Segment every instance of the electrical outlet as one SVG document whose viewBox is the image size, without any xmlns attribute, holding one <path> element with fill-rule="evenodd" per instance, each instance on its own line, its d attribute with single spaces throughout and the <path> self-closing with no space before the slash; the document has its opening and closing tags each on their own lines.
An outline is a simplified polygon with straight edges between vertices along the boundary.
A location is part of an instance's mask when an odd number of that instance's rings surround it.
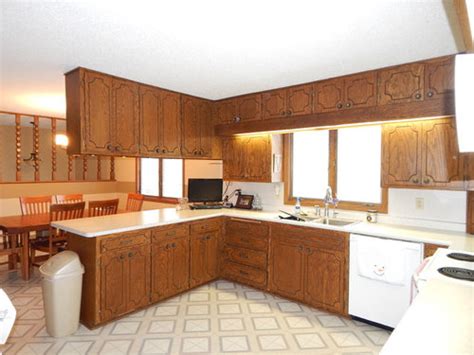
<svg viewBox="0 0 474 355">
<path fill-rule="evenodd" d="M 418 198 L 415 198 L 415 206 L 417 210 L 423 210 L 424 208 L 424 198 L 420 197 L 416 197 Z"/>
</svg>

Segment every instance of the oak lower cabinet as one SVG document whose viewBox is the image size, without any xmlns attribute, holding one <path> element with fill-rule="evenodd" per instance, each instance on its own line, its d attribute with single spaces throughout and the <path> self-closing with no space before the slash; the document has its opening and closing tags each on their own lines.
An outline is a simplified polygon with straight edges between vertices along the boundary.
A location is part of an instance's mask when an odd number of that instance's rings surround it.
<svg viewBox="0 0 474 355">
<path fill-rule="evenodd" d="M 218 276 L 218 252 L 220 243 L 222 224 L 221 219 L 216 219 L 214 220 L 208 220 L 204 222 L 199 222 L 191 225 L 190 248 L 190 287 L 194 287 L 208 282 L 217 278 Z"/>
<path fill-rule="evenodd" d="M 348 234 L 334 231 L 311 228 L 272 224 L 269 258 L 269 282 L 268 287 L 270 291 L 285 297 L 304 302 L 312 306 L 324 309 L 341 314 L 347 314 L 348 270 Z"/>
<path fill-rule="evenodd" d="M 222 274 L 224 278 L 246 284 L 264 290 L 267 288 L 267 272 L 268 250 L 269 227 L 267 223 L 260 221 L 237 218 L 227 218 L 225 225 L 224 250 L 222 255 L 223 261 Z"/>
<path fill-rule="evenodd" d="M 447 246 L 445 245 L 434 244 L 428 243 L 424 243 L 424 253 L 423 257 L 426 258 L 432 256 L 436 252 L 438 248 L 447 248 Z"/>
</svg>

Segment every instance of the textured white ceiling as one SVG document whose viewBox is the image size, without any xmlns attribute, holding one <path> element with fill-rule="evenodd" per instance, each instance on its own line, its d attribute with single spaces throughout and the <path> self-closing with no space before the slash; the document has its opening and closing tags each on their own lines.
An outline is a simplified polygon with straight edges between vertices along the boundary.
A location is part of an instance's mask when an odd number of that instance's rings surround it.
<svg viewBox="0 0 474 355">
<path fill-rule="evenodd" d="M 215 99 L 300 83 L 427 58 L 455 53 L 463 50 L 451 2 L 439 0 L 412 1 L 359 1 L 272 0 L 128 1 L 5 1 L 1 2 L 1 35 L 0 109 L 64 116 L 64 73 L 78 66 L 82 66 L 198 96 Z"/>
</svg>

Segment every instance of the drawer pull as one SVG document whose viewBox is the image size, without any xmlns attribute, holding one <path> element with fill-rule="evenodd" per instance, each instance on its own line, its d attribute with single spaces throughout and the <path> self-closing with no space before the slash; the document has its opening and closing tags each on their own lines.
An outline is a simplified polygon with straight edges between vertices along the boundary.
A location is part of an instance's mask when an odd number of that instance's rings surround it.
<svg viewBox="0 0 474 355">
<path fill-rule="evenodd" d="M 174 231 L 170 231 L 166 233 L 166 236 L 175 236 L 176 234 L 176 230 L 172 230 Z"/>
<path fill-rule="evenodd" d="M 120 260 L 124 260 L 125 257 L 122 253 L 120 256 Z"/>
</svg>

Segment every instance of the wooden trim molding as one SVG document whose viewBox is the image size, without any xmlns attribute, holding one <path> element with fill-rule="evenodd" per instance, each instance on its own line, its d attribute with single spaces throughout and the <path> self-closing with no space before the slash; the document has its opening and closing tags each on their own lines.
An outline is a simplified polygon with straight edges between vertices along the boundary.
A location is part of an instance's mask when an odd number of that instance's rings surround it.
<svg viewBox="0 0 474 355">
<path fill-rule="evenodd" d="M 473 35 L 471 32 L 471 26 L 470 24 L 474 19 L 470 19 L 469 16 L 466 4 L 466 0 L 454 0 L 453 3 L 454 7 L 455 7 L 459 25 L 461 29 L 463 40 L 467 53 L 472 53 L 474 50 L 474 40 Z"/>
<path fill-rule="evenodd" d="M 467 211 L 466 228 L 466 232 L 470 234 L 474 234 L 474 191 L 468 191 L 467 194 Z"/>
</svg>

